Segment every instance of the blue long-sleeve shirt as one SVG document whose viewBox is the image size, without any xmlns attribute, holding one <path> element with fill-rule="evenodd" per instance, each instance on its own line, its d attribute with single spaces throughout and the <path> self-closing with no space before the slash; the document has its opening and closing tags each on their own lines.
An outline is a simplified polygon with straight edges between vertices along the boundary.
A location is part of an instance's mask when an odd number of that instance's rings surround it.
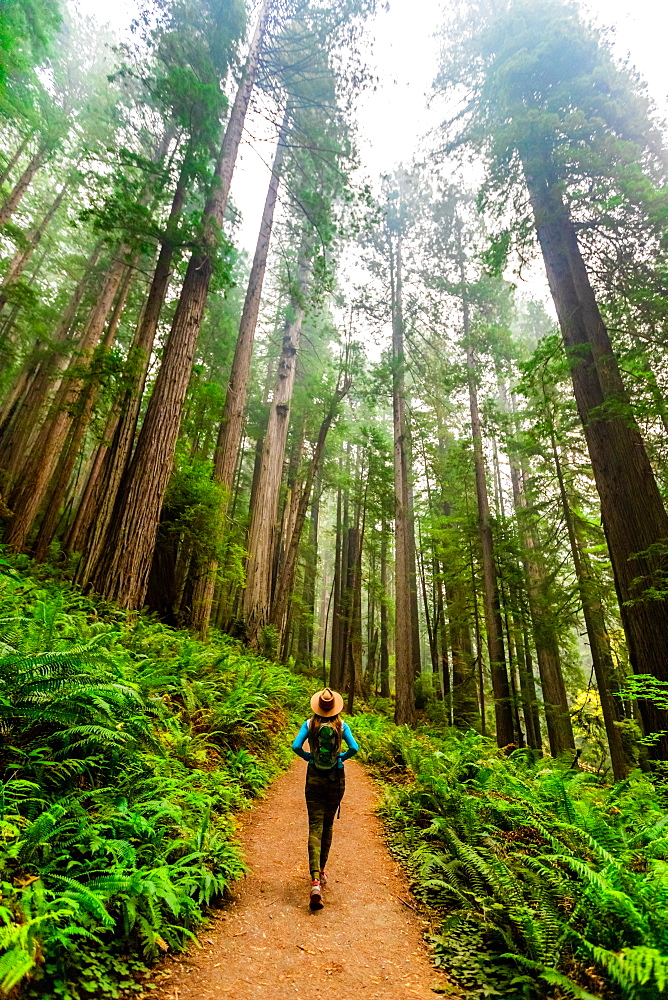
<svg viewBox="0 0 668 1000">
<path fill-rule="evenodd" d="M 343 721 L 343 728 L 342 737 L 348 747 L 347 751 L 339 754 L 338 767 L 343 768 L 345 761 L 355 755 L 358 751 L 359 747 L 347 723 Z M 310 763 L 313 756 L 311 752 L 303 750 L 303 745 L 307 741 L 308 737 L 310 719 L 307 719 L 303 724 L 292 745 L 292 750 L 303 759 Z"/>
</svg>

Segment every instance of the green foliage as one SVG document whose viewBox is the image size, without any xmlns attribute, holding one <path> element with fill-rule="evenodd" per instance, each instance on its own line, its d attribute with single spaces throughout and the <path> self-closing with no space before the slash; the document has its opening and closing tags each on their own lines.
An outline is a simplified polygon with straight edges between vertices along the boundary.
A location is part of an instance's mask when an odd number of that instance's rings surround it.
<svg viewBox="0 0 668 1000">
<path fill-rule="evenodd" d="M 285 710 L 301 688 L 285 669 L 248 654 L 227 637 L 217 636 L 206 644 L 151 620 L 106 609 L 68 589 L 18 575 L 4 561 L 0 583 L 0 751 L 5 779 L 0 788 L 0 993 L 7 994 L 21 984 L 22 995 L 78 1000 L 86 996 L 114 997 L 139 988 L 138 979 L 162 953 L 182 949 L 210 906 L 245 869 L 234 836 L 234 812 L 260 793 L 285 759 Z"/>
<path fill-rule="evenodd" d="M 60 23 L 60 6 L 57 0 L 3 0 L 0 21 L 0 93 L 12 77 L 21 76 L 27 72 L 45 56 L 50 38 Z"/>
<path fill-rule="evenodd" d="M 658 1000 L 668 984 L 667 814 L 663 791 L 638 772 L 610 788 L 593 775 L 554 761 L 547 762 L 529 750 L 517 750 L 506 758 L 490 742 L 473 732 L 445 737 L 425 730 L 415 733 L 373 716 L 357 717 L 354 727 L 367 762 L 388 782 L 381 809 L 390 830 L 394 849 L 411 874 L 418 892 L 439 915 L 442 930 L 432 938 L 437 963 L 446 966 L 473 998 L 499 996 L 537 1000 L 548 997 L 618 997 L 624 1000 Z"/>
</svg>

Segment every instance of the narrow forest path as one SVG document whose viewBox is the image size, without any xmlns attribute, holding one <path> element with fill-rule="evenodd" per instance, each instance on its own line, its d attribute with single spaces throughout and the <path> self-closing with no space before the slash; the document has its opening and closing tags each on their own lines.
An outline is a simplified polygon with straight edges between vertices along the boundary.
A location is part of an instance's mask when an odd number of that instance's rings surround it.
<svg viewBox="0 0 668 1000">
<path fill-rule="evenodd" d="M 308 907 L 309 881 L 306 852 L 308 826 L 304 798 L 305 766 L 299 760 L 274 783 L 266 798 L 250 811 L 240 833 L 251 873 L 236 885 L 234 898 L 200 937 L 203 948 L 169 960 L 157 975 L 158 988 L 150 994 L 163 1000 L 209 1000 L 213 998 L 291 1000 L 299 996 L 312 1000 L 427 1000 L 447 991 L 447 980 L 431 966 L 423 940 L 423 924 L 410 897 L 405 878 L 389 854 L 374 809 L 377 791 L 359 764 L 346 764 L 346 789 L 340 820 L 336 821 L 323 909 L 312 913 Z"/>
</svg>

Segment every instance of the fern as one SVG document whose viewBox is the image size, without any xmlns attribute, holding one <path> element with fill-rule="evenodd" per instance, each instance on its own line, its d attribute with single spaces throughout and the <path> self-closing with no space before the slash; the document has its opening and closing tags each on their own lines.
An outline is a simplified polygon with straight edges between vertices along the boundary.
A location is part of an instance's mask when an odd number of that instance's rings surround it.
<svg viewBox="0 0 668 1000">
<path fill-rule="evenodd" d="M 443 916 L 442 953 L 450 955 L 448 931 L 453 910 L 479 920 L 496 960 L 487 967 L 491 990 L 514 996 L 513 969 L 521 968 L 523 996 L 538 1000 L 546 996 L 590 997 L 599 992 L 588 985 L 586 968 L 592 969 L 593 982 L 607 980 L 622 1000 L 655 1000 L 666 991 L 668 951 L 668 867 L 665 862 L 668 820 L 657 793 L 645 776 L 638 774 L 610 789 L 592 774 L 580 775 L 557 762 L 535 761 L 525 754 L 506 759 L 481 736 L 414 732 L 363 718 L 355 720 L 367 760 L 384 775 L 403 770 L 403 780 L 387 790 L 382 809 L 402 858 L 406 857 L 418 888 Z M 455 944 L 452 959 L 459 961 Z"/>
<path fill-rule="evenodd" d="M 97 610 L 89 599 L 64 590 L 50 595 L 4 577 L 0 584 L 0 753 L 11 780 L 0 784 L 0 857 L 4 910 L 0 910 L 0 991 L 19 987 L 27 999 L 48 996 L 77 1000 L 104 985 L 99 995 L 115 995 L 119 976 L 145 968 L 144 963 L 187 944 L 205 911 L 244 870 L 229 814 L 267 784 L 284 752 L 280 738 L 268 737 L 258 718 L 273 698 L 282 703 L 303 687 L 286 670 L 246 654 L 227 638 L 204 644 L 168 628 L 112 611 L 108 622 L 96 620 Z M 86 962 L 80 961 L 84 941 Z"/>
</svg>

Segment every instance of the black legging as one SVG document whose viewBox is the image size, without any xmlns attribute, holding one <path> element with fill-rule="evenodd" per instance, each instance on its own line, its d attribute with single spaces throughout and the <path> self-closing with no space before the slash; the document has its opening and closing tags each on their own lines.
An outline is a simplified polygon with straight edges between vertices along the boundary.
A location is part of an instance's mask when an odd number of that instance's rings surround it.
<svg viewBox="0 0 668 1000">
<path fill-rule="evenodd" d="M 309 867 L 312 878 L 318 878 L 320 872 L 326 866 L 332 839 L 334 819 L 345 790 L 345 778 L 343 768 L 336 767 L 326 771 L 319 770 L 310 762 L 307 769 L 305 792 L 309 823 L 308 853 L 309 857 Z"/>
</svg>

